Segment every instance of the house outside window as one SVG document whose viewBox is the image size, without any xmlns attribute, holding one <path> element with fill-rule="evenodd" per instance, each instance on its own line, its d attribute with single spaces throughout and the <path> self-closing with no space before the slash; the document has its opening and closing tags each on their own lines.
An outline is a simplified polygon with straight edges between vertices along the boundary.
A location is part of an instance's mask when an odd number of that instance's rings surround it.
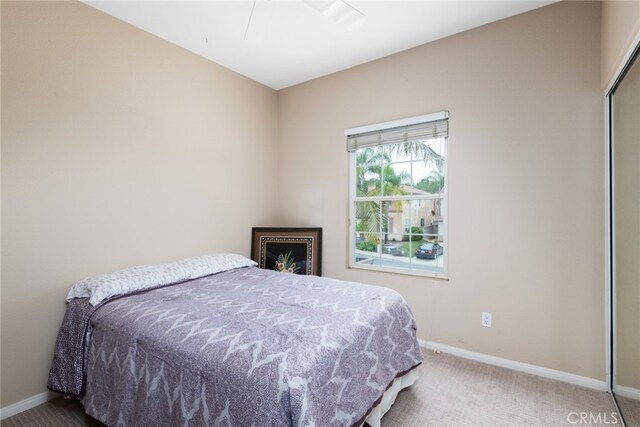
<svg viewBox="0 0 640 427">
<path fill-rule="evenodd" d="M 350 160 L 350 186 L 349 267 L 440 277 L 446 277 L 448 264 L 447 217 L 446 153 L 448 133 L 448 111 L 428 115 L 346 130 L 347 144 Z"/>
</svg>

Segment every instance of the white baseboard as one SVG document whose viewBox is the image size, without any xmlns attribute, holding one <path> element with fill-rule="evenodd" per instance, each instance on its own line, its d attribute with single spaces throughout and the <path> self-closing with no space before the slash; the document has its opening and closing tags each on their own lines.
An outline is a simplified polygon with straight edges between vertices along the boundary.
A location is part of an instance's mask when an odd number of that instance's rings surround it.
<svg viewBox="0 0 640 427">
<path fill-rule="evenodd" d="M 53 398 L 56 397 L 56 394 L 49 392 L 45 392 L 35 395 L 16 403 L 7 406 L 0 409 L 0 420 L 10 417 L 19 413 L 27 410 L 44 403 Z"/>
<path fill-rule="evenodd" d="M 600 391 L 607 391 L 608 389 L 605 381 L 598 380 L 591 378 L 538 366 L 467 350 L 462 349 L 455 347 L 424 340 L 418 340 L 420 346 L 430 350 L 438 350 L 456 356 L 492 365 L 556 380 Z"/>
<path fill-rule="evenodd" d="M 615 385 L 613 387 L 613 391 L 614 393 L 627 398 L 640 401 L 640 389 L 625 386 Z"/>
</svg>

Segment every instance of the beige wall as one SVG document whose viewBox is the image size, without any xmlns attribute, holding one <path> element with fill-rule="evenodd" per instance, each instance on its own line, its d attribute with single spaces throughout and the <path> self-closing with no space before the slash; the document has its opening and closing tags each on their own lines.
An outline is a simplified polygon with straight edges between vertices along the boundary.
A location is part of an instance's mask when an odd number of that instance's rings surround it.
<svg viewBox="0 0 640 427">
<path fill-rule="evenodd" d="M 616 72 L 619 72 L 625 55 L 630 48 L 634 39 L 640 32 L 640 0 L 606 0 L 602 2 L 602 12 L 601 29 L 602 33 L 601 44 L 602 65 L 601 86 L 605 90 L 616 76 Z"/>
<path fill-rule="evenodd" d="M 296 196 L 280 199 L 280 216 L 286 224 L 323 226 L 324 230 L 323 272 L 328 276 L 389 286 L 401 292 L 415 311 L 419 338 L 598 379 L 605 380 L 604 283 L 604 191 L 603 100 L 600 88 L 600 4 L 596 2 L 562 2 L 281 91 L 279 97 L 279 144 L 289 159 L 279 165 L 280 191 Z M 450 110 L 449 168 L 450 282 L 346 268 L 348 179 L 344 129 L 443 110 Z M 493 328 L 480 326 L 481 311 L 493 312 Z"/>
<path fill-rule="evenodd" d="M 44 391 L 56 335 L 65 310 L 64 298 L 71 284 L 83 277 L 144 263 L 163 262 L 214 251 L 232 251 L 249 255 L 250 227 L 274 223 L 276 177 L 277 95 L 274 91 L 80 3 L 2 2 L 2 237 L 2 395 L 1 408 Z"/>
</svg>

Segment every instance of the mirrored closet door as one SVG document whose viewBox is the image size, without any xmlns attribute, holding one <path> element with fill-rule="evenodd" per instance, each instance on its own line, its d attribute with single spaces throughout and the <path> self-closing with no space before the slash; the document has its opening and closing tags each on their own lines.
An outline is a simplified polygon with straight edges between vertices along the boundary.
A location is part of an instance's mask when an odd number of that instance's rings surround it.
<svg viewBox="0 0 640 427">
<path fill-rule="evenodd" d="M 640 427 L 640 61 L 637 50 L 609 96 L 610 115 L 611 167 L 611 222 L 612 311 L 612 381 L 611 388 L 626 425 L 630 427 Z"/>
</svg>

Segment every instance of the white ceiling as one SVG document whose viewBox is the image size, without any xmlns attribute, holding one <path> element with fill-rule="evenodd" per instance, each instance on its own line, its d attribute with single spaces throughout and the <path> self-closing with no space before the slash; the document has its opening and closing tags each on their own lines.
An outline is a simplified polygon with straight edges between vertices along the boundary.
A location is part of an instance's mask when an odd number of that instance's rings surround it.
<svg viewBox="0 0 640 427">
<path fill-rule="evenodd" d="M 336 22 L 337 17 L 320 13 L 335 0 L 307 1 L 252 0 L 246 1 L 106 1 L 86 0 L 89 5 L 248 77 L 275 89 L 280 89 L 332 73 L 466 30 L 550 4 L 555 1 L 512 0 L 508 1 L 376 1 L 336 0 L 349 14 L 343 22 Z M 345 23 L 358 25 L 350 30 Z"/>
</svg>

